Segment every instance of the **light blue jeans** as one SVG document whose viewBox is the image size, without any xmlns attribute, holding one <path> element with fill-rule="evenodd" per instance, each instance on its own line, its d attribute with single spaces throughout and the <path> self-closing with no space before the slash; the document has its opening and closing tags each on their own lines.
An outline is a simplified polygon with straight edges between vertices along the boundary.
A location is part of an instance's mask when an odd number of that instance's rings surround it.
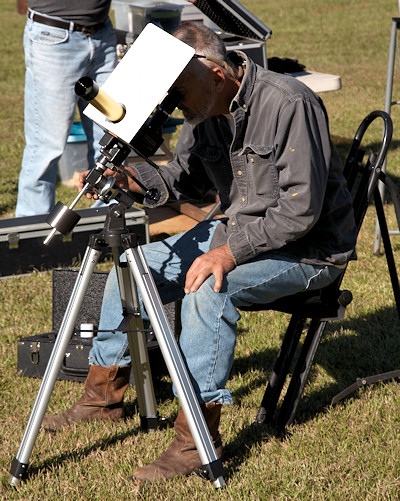
<svg viewBox="0 0 400 501">
<path fill-rule="evenodd" d="M 27 19 L 24 34 L 25 66 L 26 64 L 24 121 L 26 145 L 24 150 L 18 188 L 18 195 L 15 216 L 19 217 L 47 213 L 55 206 L 55 190 L 58 168 L 58 161 L 63 152 L 75 115 L 77 100 L 81 115 L 81 119 L 88 141 L 88 168 L 92 166 L 99 153 L 99 141 L 104 134 L 102 129 L 81 113 L 87 104 L 75 96 L 74 88 L 76 81 L 83 76 L 90 76 L 101 86 L 117 64 L 115 32 L 109 19 L 105 26 L 92 36 L 86 36 L 80 32 L 74 32 L 49 26 Z"/>
<path fill-rule="evenodd" d="M 208 250 L 216 225 L 221 223 L 214 221 L 204 221 L 185 233 L 142 246 L 146 261 L 151 269 L 160 296 L 164 304 L 183 298 L 181 319 L 182 325 L 179 341 L 180 347 L 200 402 L 219 402 L 223 404 L 232 404 L 232 393 L 225 387 L 233 362 L 237 331 L 237 323 L 241 315 L 236 307 L 256 303 L 268 303 L 278 298 L 305 290 L 318 288 L 328 285 L 339 275 L 341 270 L 332 266 L 316 266 L 304 264 L 274 253 L 266 253 L 235 268 L 225 276 L 220 293 L 213 292 L 214 277 L 210 276 L 195 293 L 185 295 L 183 289 L 186 273 L 194 259 Z M 100 332 L 94 339 L 90 357 L 90 364 L 106 366 L 131 364 L 126 334 L 119 332 Z M 99 329 L 117 329 L 122 319 L 122 313 L 115 270 L 109 274 L 104 294 Z M 147 315 L 142 311 L 144 320 Z"/>
</svg>

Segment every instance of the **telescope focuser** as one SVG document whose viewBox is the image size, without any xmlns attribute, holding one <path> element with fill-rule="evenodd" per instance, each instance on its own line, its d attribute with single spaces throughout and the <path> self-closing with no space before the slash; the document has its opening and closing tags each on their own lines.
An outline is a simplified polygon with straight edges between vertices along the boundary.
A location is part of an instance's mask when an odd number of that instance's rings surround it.
<svg viewBox="0 0 400 501">
<path fill-rule="evenodd" d="M 162 133 L 164 124 L 168 120 L 169 116 L 174 110 L 182 99 L 182 95 L 177 90 L 173 90 L 168 93 L 164 99 L 156 108 L 152 115 L 143 125 L 139 130 L 131 142 L 131 147 L 140 155 L 147 158 L 155 154 L 157 150 L 163 142 L 163 137 Z"/>
</svg>

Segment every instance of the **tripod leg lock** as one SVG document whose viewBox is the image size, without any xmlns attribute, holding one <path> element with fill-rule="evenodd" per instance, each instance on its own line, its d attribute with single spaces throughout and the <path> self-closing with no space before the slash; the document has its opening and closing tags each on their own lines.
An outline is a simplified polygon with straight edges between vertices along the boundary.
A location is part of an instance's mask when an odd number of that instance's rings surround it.
<svg viewBox="0 0 400 501">
<path fill-rule="evenodd" d="M 212 481 L 224 476 L 224 470 L 221 459 L 218 459 L 206 465 L 202 465 L 202 467 L 195 472 L 202 478 Z"/>
</svg>

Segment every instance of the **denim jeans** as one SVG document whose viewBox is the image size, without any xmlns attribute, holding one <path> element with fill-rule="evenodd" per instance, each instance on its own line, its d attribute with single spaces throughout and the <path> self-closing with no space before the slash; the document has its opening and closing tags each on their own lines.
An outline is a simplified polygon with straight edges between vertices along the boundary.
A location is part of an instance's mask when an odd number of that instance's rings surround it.
<svg viewBox="0 0 400 501">
<path fill-rule="evenodd" d="M 41 24 L 28 19 L 24 30 L 25 70 L 25 97 L 24 120 L 26 146 L 24 150 L 19 180 L 17 204 L 15 215 L 19 217 L 47 213 L 55 206 L 55 190 L 58 168 L 58 161 L 63 152 L 75 115 L 77 100 L 74 90 L 75 82 L 83 76 L 89 76 L 101 86 L 117 64 L 115 35 L 110 19 L 105 26 L 92 36 L 86 36 L 81 32 L 74 32 Z M 92 166 L 99 153 L 99 141 L 104 134 L 102 129 L 81 113 L 87 104 L 80 99 L 78 103 L 82 124 L 88 140 L 88 168 Z"/>
<path fill-rule="evenodd" d="M 237 307 L 257 303 L 268 303 L 278 298 L 305 290 L 326 286 L 338 276 L 341 270 L 332 266 L 316 266 L 302 263 L 275 253 L 266 253 L 238 266 L 226 275 L 220 293 L 213 292 L 214 276 L 210 276 L 195 293 L 185 295 L 183 289 L 186 273 L 195 258 L 208 250 L 217 221 L 204 221 L 185 233 L 173 236 L 163 241 L 147 244 L 142 247 L 146 260 L 152 272 L 161 298 L 164 304 L 183 298 L 181 319 L 182 323 L 179 344 L 195 389 L 200 402 L 219 402 L 223 404 L 233 403 L 231 393 L 225 386 L 232 366 L 237 332 L 237 323 L 241 316 Z M 89 363 L 104 366 L 131 364 L 126 335 L 122 333 L 100 332 L 94 340 Z M 123 319 L 115 271 L 111 270 L 104 293 L 99 329 L 115 329 Z"/>
</svg>

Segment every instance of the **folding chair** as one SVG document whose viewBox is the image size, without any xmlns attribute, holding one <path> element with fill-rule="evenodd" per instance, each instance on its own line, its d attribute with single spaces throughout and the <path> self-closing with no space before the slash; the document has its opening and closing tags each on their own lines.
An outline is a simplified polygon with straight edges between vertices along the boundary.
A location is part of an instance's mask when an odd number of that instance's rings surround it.
<svg viewBox="0 0 400 501">
<path fill-rule="evenodd" d="M 303 292 L 277 300 L 270 304 L 252 305 L 241 309 L 248 311 L 273 310 L 292 314 L 261 404 L 255 422 L 273 424 L 279 432 L 284 432 L 293 420 L 313 362 L 316 351 L 327 322 L 334 320 L 342 320 L 347 306 L 352 300 L 352 293 L 347 290 L 339 290 L 345 271 L 345 269 L 335 282 L 320 290 Z M 395 188 L 390 180 L 381 170 L 391 140 L 393 127 L 390 116 L 382 111 L 374 111 L 363 120 L 356 133 L 345 164 L 344 174 L 351 192 L 357 228 L 360 229 L 370 201 L 373 196 L 381 227 L 386 255 L 398 312 L 400 318 L 400 290 L 380 194 L 377 185 L 379 179 L 390 187 L 392 193 Z M 383 136 L 378 153 L 366 155 L 366 151 L 361 148 L 361 141 L 369 125 L 378 117 L 382 118 L 384 125 Z M 293 360 L 298 350 L 300 352 L 281 406 L 277 413 L 278 403 Z M 300 338 L 308 320 L 308 327 L 301 350 L 299 346 Z M 396 196 L 396 220 L 399 224 L 400 212 Z"/>
</svg>

